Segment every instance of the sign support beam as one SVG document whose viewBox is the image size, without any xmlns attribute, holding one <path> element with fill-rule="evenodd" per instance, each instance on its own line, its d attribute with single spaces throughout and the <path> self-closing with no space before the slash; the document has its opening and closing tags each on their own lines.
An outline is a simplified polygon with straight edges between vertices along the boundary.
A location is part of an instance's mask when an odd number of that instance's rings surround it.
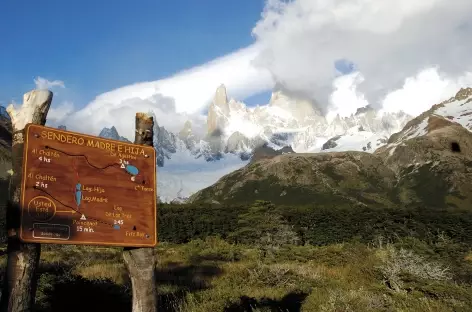
<svg viewBox="0 0 472 312">
<path fill-rule="evenodd" d="M 132 284 L 132 312 L 157 312 L 157 285 L 155 268 L 156 264 L 156 254 L 154 248 L 125 248 L 123 251 L 123 258 L 130 275 Z M 149 146 L 153 146 L 153 135 L 154 122 L 153 117 L 143 113 L 136 113 L 136 127 L 135 144 L 140 144 Z M 154 162 L 156 161 L 154 157 Z"/>
</svg>

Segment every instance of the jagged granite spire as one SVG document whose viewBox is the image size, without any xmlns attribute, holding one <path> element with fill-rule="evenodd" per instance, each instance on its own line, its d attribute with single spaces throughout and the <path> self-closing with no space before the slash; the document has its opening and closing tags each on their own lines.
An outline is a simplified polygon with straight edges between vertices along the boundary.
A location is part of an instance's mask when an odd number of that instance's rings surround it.
<svg viewBox="0 0 472 312">
<path fill-rule="evenodd" d="M 117 130 L 113 125 L 110 129 L 106 127 L 102 129 L 98 136 L 104 138 L 112 139 L 113 140 L 117 140 L 122 141 L 129 142 L 131 141 L 124 137 L 119 135 Z"/>
<path fill-rule="evenodd" d="M 229 116 L 230 110 L 228 102 L 227 93 L 225 85 L 221 84 L 217 89 L 213 100 L 208 110 L 207 123 L 207 130 L 208 134 L 212 135 L 219 130 L 223 130 L 226 124 L 227 119 Z"/>
</svg>

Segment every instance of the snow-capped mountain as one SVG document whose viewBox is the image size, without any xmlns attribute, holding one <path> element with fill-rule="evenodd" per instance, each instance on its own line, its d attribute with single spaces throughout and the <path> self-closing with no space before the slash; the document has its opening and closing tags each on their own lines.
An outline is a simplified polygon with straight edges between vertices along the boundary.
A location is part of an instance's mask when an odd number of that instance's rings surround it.
<svg viewBox="0 0 472 312">
<path fill-rule="evenodd" d="M 359 109 L 357 113 L 347 118 L 336 117 L 331 122 L 322 116 L 315 104 L 305 100 L 294 99 L 287 96 L 280 91 L 274 92 L 268 105 L 253 107 L 248 107 L 243 103 L 232 99 L 228 100 L 225 88 L 223 84 L 217 89 L 214 99 L 209 108 L 206 127 L 207 131 L 206 135 L 199 136 L 192 131 L 192 121 L 187 121 L 179 133 L 175 134 L 156 124 L 155 134 L 156 138 L 155 145 L 158 150 L 158 162 L 161 167 L 175 154 L 186 150 L 195 158 L 202 158 L 208 161 L 219 160 L 229 153 L 239 156 L 243 161 L 249 159 L 255 147 L 268 143 L 270 147 L 276 150 L 286 146 L 291 146 L 295 152 L 313 152 L 343 150 L 373 151 L 386 142 L 390 135 L 400 130 L 413 117 L 401 112 L 380 114 L 370 107 Z M 324 144 L 331 139 L 331 144 Z"/>
<path fill-rule="evenodd" d="M 256 153 L 261 149 L 256 148 L 251 164 L 222 177 L 215 184 L 203 189 L 190 197 L 188 203 L 250 204 L 256 200 L 268 200 L 276 204 L 290 204 L 294 202 L 314 205 L 325 204 L 327 197 L 332 204 L 347 204 L 351 207 L 424 207 L 430 209 L 470 209 L 472 202 L 472 186 L 470 182 L 472 178 L 472 89 L 461 89 L 455 96 L 448 100 L 436 105 L 408 122 L 402 130 L 390 136 L 386 144 L 377 149 L 372 153 L 349 151 L 330 153 L 290 153 L 282 155 L 269 149 Z"/>
<path fill-rule="evenodd" d="M 369 107 L 360 108 L 354 115 L 344 118 L 337 116 L 332 120 L 325 118 L 317 107 L 316 103 L 288 96 L 281 91 L 274 91 L 268 105 L 253 107 L 248 107 L 242 102 L 228 98 L 225 86 L 221 85 L 216 91 L 214 99 L 209 107 L 205 134 L 197 134 L 191 120 L 187 121 L 178 133 L 173 133 L 159 125 L 159 121 L 156 117 L 154 132 L 154 143 L 157 153 L 159 194 L 162 201 L 182 200 L 197 191 L 217 181 L 220 177 L 245 165 L 256 148 L 264 145 L 276 150 L 290 146 L 296 153 L 352 150 L 372 152 L 379 147 L 387 143 L 388 138 L 394 133 L 400 131 L 412 117 L 404 113 L 380 113 Z M 129 140 L 119 135 L 115 127 L 103 129 L 99 136 L 119 140 Z"/>
<path fill-rule="evenodd" d="M 215 153 L 230 153 L 239 155 L 243 159 L 247 159 L 255 147 L 267 143 L 276 150 L 286 146 L 291 146 L 295 152 L 319 152 L 325 150 L 361 150 L 373 152 L 377 147 L 385 144 L 390 135 L 400 130 L 412 117 L 402 112 L 381 114 L 369 107 L 360 108 L 353 116 L 345 118 L 336 116 L 333 120 L 329 120 L 322 115 L 316 104 L 306 100 L 290 98 L 281 91 L 274 92 L 268 105 L 249 108 L 243 103 L 232 99 L 228 101 L 225 88 L 222 84 L 217 90 L 215 97 L 208 110 L 207 127 L 207 137 L 200 138 L 180 136 L 188 146 L 199 146 L 201 150 L 207 150 L 207 158 L 213 160 Z M 181 133 L 191 133 L 191 125 L 187 124 Z M 210 144 L 204 147 L 199 139 Z M 329 145 L 324 144 L 331 139 L 333 143 Z M 189 139 L 193 143 L 188 145 Z"/>
<path fill-rule="evenodd" d="M 455 96 L 441 103 L 432 106 L 431 108 L 415 118 L 409 121 L 401 131 L 391 136 L 384 146 L 379 151 L 388 151 L 390 155 L 393 155 L 398 147 L 404 146 L 404 142 L 411 139 L 426 136 L 437 128 L 442 123 L 442 120 L 448 120 L 456 124 L 460 125 L 464 128 L 472 132 L 472 88 L 463 88 Z M 440 117 L 432 122 L 431 117 Z"/>
</svg>

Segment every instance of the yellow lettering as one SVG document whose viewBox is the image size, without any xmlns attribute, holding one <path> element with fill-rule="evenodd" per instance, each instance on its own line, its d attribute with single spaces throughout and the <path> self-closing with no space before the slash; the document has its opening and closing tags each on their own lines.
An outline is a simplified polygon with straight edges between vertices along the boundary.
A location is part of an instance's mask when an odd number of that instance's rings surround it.
<svg viewBox="0 0 472 312">
<path fill-rule="evenodd" d="M 121 213 L 111 212 L 105 212 L 105 216 L 108 217 L 117 218 L 121 218 L 122 216 L 122 214 Z"/>
<path fill-rule="evenodd" d="M 42 131 L 41 132 L 41 136 L 43 139 L 54 140 L 64 143 L 79 145 L 83 145 L 84 143 L 84 139 L 80 137 L 77 137 L 73 135 L 69 134 L 58 133 L 50 131 L 44 131 L 46 130 Z"/>
<path fill-rule="evenodd" d="M 108 203 L 108 198 L 104 197 L 88 196 L 86 196 L 82 195 L 82 200 L 86 202 L 91 202 L 104 203 Z"/>
<path fill-rule="evenodd" d="M 55 182 L 57 180 L 54 176 L 50 176 L 46 174 L 47 175 L 36 174 L 35 177 L 38 180 L 46 181 L 50 181 Z"/>
<path fill-rule="evenodd" d="M 88 139 L 87 142 L 86 146 L 89 147 L 93 147 L 93 145 L 94 141 L 90 139 Z"/>
<path fill-rule="evenodd" d="M 138 159 L 136 157 L 132 155 L 119 153 L 120 154 L 118 154 L 121 159 L 130 159 L 134 160 Z"/>
<path fill-rule="evenodd" d="M 96 226 L 98 225 L 98 221 L 85 221 L 77 220 L 73 220 L 72 224 L 74 225 L 91 226 Z"/>
<path fill-rule="evenodd" d="M 141 185 L 137 185 L 136 187 L 135 185 L 135 190 L 139 191 L 152 192 L 153 190 L 153 188 L 151 188 L 145 187 Z"/>
<path fill-rule="evenodd" d="M 115 151 L 115 147 L 116 147 L 114 143 L 104 142 L 100 141 L 96 141 L 92 139 L 88 139 L 87 142 L 86 146 L 89 147 L 99 148 L 100 149 L 112 151 L 112 152 Z M 117 147 L 120 148 L 120 146 Z"/>
<path fill-rule="evenodd" d="M 45 207 L 52 207 L 52 203 L 50 202 L 45 202 L 44 199 L 40 199 L 38 200 L 34 200 L 33 203 L 36 208 Z"/>
<path fill-rule="evenodd" d="M 41 149 L 40 151 L 39 149 L 39 155 L 43 155 L 51 157 L 58 158 L 60 157 L 60 154 L 58 152 L 49 150 L 45 150 Z"/>
<path fill-rule="evenodd" d="M 46 213 L 48 212 L 48 208 L 42 207 L 37 207 L 36 210 L 36 212 L 41 213 L 43 212 Z"/>
</svg>

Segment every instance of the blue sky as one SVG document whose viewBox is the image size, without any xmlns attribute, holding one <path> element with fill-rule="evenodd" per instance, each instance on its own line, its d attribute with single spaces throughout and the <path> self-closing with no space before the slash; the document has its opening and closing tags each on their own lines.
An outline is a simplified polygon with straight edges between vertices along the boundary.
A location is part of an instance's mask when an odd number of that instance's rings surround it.
<svg viewBox="0 0 472 312">
<path fill-rule="evenodd" d="M 177 72 L 219 57 L 252 43 L 251 30 L 259 19 L 264 5 L 264 0 L 244 0 L 232 1 L 210 0 L 201 1 L 187 0 L 142 0 L 138 1 L 120 0 L 83 0 L 79 1 L 49 0 L 34 2 L 23 0 L 1 0 L 0 8 L 0 104 L 5 105 L 11 100 L 21 102 L 22 95 L 34 87 L 33 79 L 38 76 L 53 80 L 63 80 L 67 89 L 60 92 L 79 107 L 88 103 L 98 94 L 133 83 L 164 78 Z M 264 93 L 248 99 L 251 104 L 267 102 L 268 94 Z"/>
</svg>

